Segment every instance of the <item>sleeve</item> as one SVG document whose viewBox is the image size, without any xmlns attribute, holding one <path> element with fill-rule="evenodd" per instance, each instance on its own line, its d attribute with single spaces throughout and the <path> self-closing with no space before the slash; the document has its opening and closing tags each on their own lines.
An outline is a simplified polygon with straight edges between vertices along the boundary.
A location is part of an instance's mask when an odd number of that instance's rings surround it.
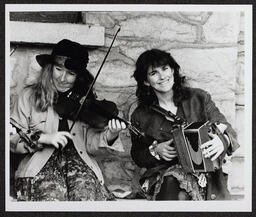
<svg viewBox="0 0 256 217">
<path fill-rule="evenodd" d="M 23 90 L 14 103 L 11 113 L 10 118 L 11 124 L 16 127 L 23 130 L 28 130 L 29 126 L 29 120 L 31 115 L 31 109 L 29 99 L 30 95 L 28 92 L 28 91 Z"/>
<path fill-rule="evenodd" d="M 107 139 L 107 132 L 108 128 L 107 127 L 104 131 L 89 127 L 88 127 L 86 131 L 86 148 L 88 153 L 95 156 L 98 155 L 102 155 L 106 154 L 106 152 L 116 151 L 117 152 L 124 152 L 123 146 L 121 141 L 120 136 L 110 145 L 108 144 Z"/>
<path fill-rule="evenodd" d="M 229 146 L 225 147 L 224 151 L 224 155 L 226 152 L 229 156 L 230 155 L 240 146 L 237 141 L 237 135 L 236 133 L 230 124 L 226 119 L 224 115 L 221 113 L 212 100 L 210 94 L 206 92 L 206 96 L 205 101 L 206 110 L 209 121 L 213 122 L 211 123 L 215 123 L 217 122 L 225 124 L 227 127 L 227 128 L 224 133 L 225 134 L 229 137 L 230 142 Z"/>
<path fill-rule="evenodd" d="M 150 144 L 147 143 L 149 142 L 145 142 L 142 137 L 139 137 L 135 135 L 132 131 L 130 131 L 131 137 L 132 146 L 131 147 L 131 156 L 134 162 L 140 167 L 150 168 L 154 167 L 158 165 L 160 161 L 158 160 L 150 154 L 149 148 Z M 138 114 L 136 110 L 135 110 L 131 117 L 131 121 L 132 125 L 139 127 L 140 120 L 139 117 L 142 116 Z"/>
<path fill-rule="evenodd" d="M 30 132 L 29 127 L 30 114 L 31 108 L 31 104 L 29 101 L 29 92 L 27 91 L 22 91 L 18 98 L 15 102 L 12 111 L 11 110 L 10 121 L 11 125 L 15 127 L 17 132 L 13 134 L 10 135 L 10 148 L 11 152 L 15 153 L 19 153 L 23 154 L 28 153 L 32 153 L 36 151 L 37 147 L 33 145 L 32 141 L 30 139 L 30 135 L 34 132 Z"/>
</svg>

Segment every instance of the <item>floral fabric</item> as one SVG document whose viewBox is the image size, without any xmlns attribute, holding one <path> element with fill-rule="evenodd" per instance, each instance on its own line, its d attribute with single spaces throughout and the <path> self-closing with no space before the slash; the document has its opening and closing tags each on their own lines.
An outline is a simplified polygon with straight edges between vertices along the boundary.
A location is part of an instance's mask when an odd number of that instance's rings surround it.
<svg viewBox="0 0 256 217">
<path fill-rule="evenodd" d="M 95 174 L 81 159 L 74 147 L 72 143 L 70 143 L 62 150 L 56 150 L 41 171 L 33 178 L 18 178 L 15 183 L 18 201 L 81 201 L 88 200 L 92 201 L 113 200 L 114 196 L 110 193 L 104 185 L 101 185 Z"/>
<path fill-rule="evenodd" d="M 164 167 L 160 169 L 147 178 L 145 180 L 142 184 L 147 183 L 148 188 L 144 188 L 143 191 L 145 197 L 149 200 L 154 200 L 156 199 L 156 195 L 160 192 L 161 186 L 163 182 L 165 176 L 172 176 L 176 178 L 179 183 L 179 185 L 180 189 L 185 191 L 189 196 L 191 200 L 205 200 L 205 188 L 201 188 L 198 184 L 198 182 L 197 177 L 196 177 L 191 174 L 185 173 L 181 166 L 182 165 L 176 164 L 170 167 Z"/>
</svg>

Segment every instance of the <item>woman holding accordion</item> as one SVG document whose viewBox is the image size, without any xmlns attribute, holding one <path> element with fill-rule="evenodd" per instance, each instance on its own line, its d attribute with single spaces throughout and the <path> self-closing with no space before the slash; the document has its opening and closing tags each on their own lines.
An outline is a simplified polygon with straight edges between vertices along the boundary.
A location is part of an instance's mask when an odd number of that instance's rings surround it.
<svg viewBox="0 0 256 217">
<path fill-rule="evenodd" d="M 206 91 L 196 88 L 185 87 L 184 82 L 184 78 L 179 73 L 180 67 L 171 55 L 164 51 L 156 49 L 146 51 L 140 55 L 136 63 L 136 68 L 134 73 L 134 77 L 137 83 L 137 88 L 136 95 L 138 99 L 138 106 L 134 111 L 131 117 L 131 122 L 146 134 L 151 136 L 156 140 L 151 144 L 146 144 L 142 139 L 131 133 L 132 142 L 131 155 L 135 163 L 140 167 L 148 169 L 140 179 L 140 183 L 147 199 L 154 200 L 225 200 L 230 199 L 230 195 L 227 189 L 227 174 L 223 173 L 222 169 L 222 165 L 225 155 L 231 155 L 239 146 L 236 140 L 236 133 L 223 115 L 215 105 L 210 96 Z M 209 158 L 213 161 L 218 160 L 221 166 L 213 172 L 205 173 L 186 173 L 182 167 L 177 156 L 177 151 L 174 144 L 173 135 L 170 133 L 174 128 L 177 119 L 182 124 L 194 122 L 204 122 L 219 123 L 217 126 L 224 135 L 222 139 L 216 134 L 209 133 L 210 140 L 201 145 L 202 153 L 205 158 Z M 152 110 L 152 106 L 156 106 L 174 116 L 166 118 L 166 117 Z"/>
</svg>

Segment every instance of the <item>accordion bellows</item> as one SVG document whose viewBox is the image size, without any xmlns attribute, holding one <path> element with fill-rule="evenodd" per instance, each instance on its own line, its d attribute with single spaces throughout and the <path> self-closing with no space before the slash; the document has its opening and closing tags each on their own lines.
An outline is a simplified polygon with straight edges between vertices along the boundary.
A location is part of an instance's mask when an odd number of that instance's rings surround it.
<svg viewBox="0 0 256 217">
<path fill-rule="evenodd" d="M 178 154 L 179 160 L 183 168 L 187 173 L 203 172 L 212 172 L 216 170 L 219 166 L 217 161 L 213 161 L 209 158 L 204 158 L 200 145 L 206 142 L 210 139 L 208 135 L 209 130 L 211 130 L 210 122 L 194 122 L 185 127 L 179 127 L 173 130 L 173 134 L 174 142 Z"/>
</svg>

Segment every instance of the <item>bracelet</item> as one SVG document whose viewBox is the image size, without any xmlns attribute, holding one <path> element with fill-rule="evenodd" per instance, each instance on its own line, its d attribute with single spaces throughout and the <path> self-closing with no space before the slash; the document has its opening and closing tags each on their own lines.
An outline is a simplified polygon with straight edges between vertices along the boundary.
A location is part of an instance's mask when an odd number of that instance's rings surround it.
<svg viewBox="0 0 256 217">
<path fill-rule="evenodd" d="M 161 160 L 161 158 L 159 154 L 155 151 L 155 147 L 156 148 L 158 144 L 156 140 L 152 143 L 153 144 L 149 146 L 149 150 L 150 154 L 158 160 Z"/>
<path fill-rule="evenodd" d="M 42 133 L 41 131 L 34 131 L 36 132 L 32 133 L 30 137 L 33 142 L 38 142 L 39 139 Z"/>
</svg>

